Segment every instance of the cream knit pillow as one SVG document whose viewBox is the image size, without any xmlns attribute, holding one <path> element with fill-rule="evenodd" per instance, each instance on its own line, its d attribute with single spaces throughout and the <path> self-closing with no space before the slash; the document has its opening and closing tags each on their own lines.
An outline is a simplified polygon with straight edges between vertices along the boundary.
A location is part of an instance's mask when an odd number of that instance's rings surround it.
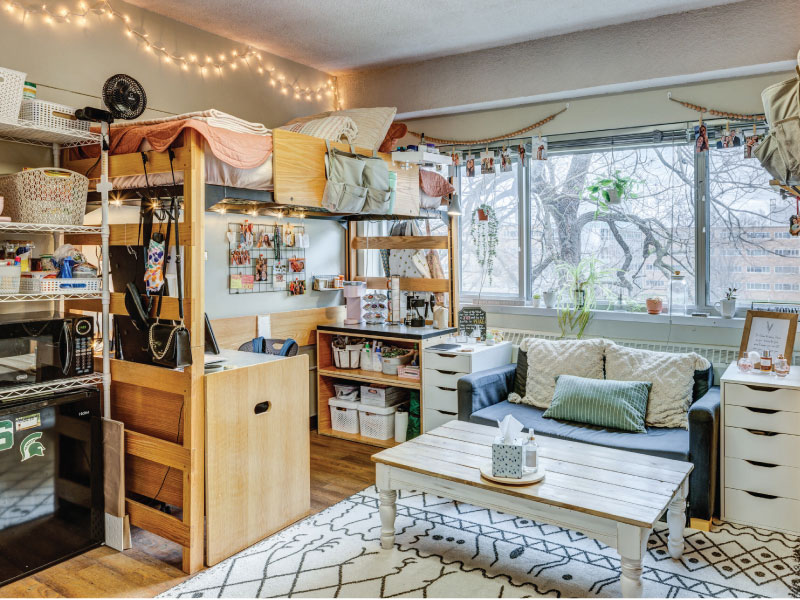
<svg viewBox="0 0 800 600">
<path fill-rule="evenodd" d="M 601 339 L 583 340 L 566 340 L 552 341 L 541 339 L 527 338 L 520 345 L 520 350 L 526 352 L 528 364 L 524 398 L 513 392 L 509 397 L 509 401 L 515 403 L 523 403 L 545 409 L 549 407 L 554 393 L 556 384 L 555 379 L 558 375 L 573 375 L 581 377 L 599 379 L 603 379 L 603 360 L 606 341 Z"/>
<path fill-rule="evenodd" d="M 676 428 L 680 427 L 688 430 L 688 412 L 691 402 L 695 371 L 707 369 L 710 365 L 709 361 L 695 353 L 680 354 L 637 349 L 625 347 L 609 342 L 605 350 L 605 367 L 606 379 L 612 380 L 652 382 L 645 420 L 646 425 L 654 427 Z"/>
</svg>

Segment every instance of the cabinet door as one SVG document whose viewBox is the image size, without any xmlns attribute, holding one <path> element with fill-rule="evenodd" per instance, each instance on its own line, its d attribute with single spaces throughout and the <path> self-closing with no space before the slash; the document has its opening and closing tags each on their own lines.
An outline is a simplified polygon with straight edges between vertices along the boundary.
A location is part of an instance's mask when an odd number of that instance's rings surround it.
<svg viewBox="0 0 800 600">
<path fill-rule="evenodd" d="M 207 564 L 211 566 L 305 516 L 310 508 L 310 469 L 308 357 L 301 355 L 205 376 L 206 400 L 206 482 Z"/>
</svg>

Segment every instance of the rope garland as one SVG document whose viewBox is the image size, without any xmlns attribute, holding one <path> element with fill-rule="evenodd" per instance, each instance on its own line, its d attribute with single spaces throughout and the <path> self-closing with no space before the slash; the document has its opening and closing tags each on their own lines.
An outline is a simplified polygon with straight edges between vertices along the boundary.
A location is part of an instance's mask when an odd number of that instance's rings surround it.
<svg viewBox="0 0 800 600">
<path fill-rule="evenodd" d="M 553 120 L 569 108 L 569 103 L 563 109 L 537 122 L 522 129 L 509 133 L 494 137 L 474 140 L 457 140 L 437 138 L 425 136 L 426 142 L 442 145 L 479 145 L 496 142 L 511 138 L 519 137 L 524 134 L 536 129 Z M 408 131 L 409 134 L 421 139 L 422 134 L 414 131 Z"/>
<path fill-rule="evenodd" d="M 707 113 L 714 116 L 743 121 L 765 121 L 765 114 L 746 114 L 726 112 L 701 106 L 674 98 L 668 93 L 668 99 L 690 109 L 702 114 Z"/>
</svg>

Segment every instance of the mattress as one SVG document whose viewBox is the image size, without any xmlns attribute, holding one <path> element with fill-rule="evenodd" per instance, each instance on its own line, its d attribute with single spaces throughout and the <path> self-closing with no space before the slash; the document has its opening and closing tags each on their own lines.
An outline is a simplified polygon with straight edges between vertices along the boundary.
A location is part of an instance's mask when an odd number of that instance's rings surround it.
<svg viewBox="0 0 800 600">
<path fill-rule="evenodd" d="M 234 167 L 218 159 L 210 150 L 207 142 L 204 142 L 204 151 L 206 184 L 257 190 L 272 190 L 272 155 L 263 163 L 256 167 L 248 169 L 242 169 Z M 146 188 L 146 183 L 144 174 L 111 178 L 113 188 L 119 190 L 123 189 Z M 172 184 L 172 177 L 170 173 L 157 173 L 148 175 L 148 179 L 151 186 L 166 186 Z M 175 171 L 175 182 L 181 184 L 184 178 L 182 171 Z M 147 151 L 151 149 L 148 143 L 144 140 L 139 151 Z"/>
</svg>

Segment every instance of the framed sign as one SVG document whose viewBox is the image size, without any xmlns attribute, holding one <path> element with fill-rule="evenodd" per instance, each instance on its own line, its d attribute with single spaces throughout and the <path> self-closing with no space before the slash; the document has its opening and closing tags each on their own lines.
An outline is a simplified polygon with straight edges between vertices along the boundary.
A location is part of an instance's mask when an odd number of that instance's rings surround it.
<svg viewBox="0 0 800 600">
<path fill-rule="evenodd" d="M 485 339 L 487 330 L 486 325 L 486 312 L 482 309 L 478 307 L 467 307 L 460 310 L 458 314 L 458 331 L 460 335 L 464 335 L 471 336 L 476 326 L 479 330 L 481 340 Z"/>
<path fill-rule="evenodd" d="M 739 356 L 746 351 L 755 351 L 760 353 L 765 350 L 769 350 L 774 359 L 781 353 L 791 365 L 798 318 L 798 314 L 764 311 L 748 310 L 740 347 Z"/>
</svg>

